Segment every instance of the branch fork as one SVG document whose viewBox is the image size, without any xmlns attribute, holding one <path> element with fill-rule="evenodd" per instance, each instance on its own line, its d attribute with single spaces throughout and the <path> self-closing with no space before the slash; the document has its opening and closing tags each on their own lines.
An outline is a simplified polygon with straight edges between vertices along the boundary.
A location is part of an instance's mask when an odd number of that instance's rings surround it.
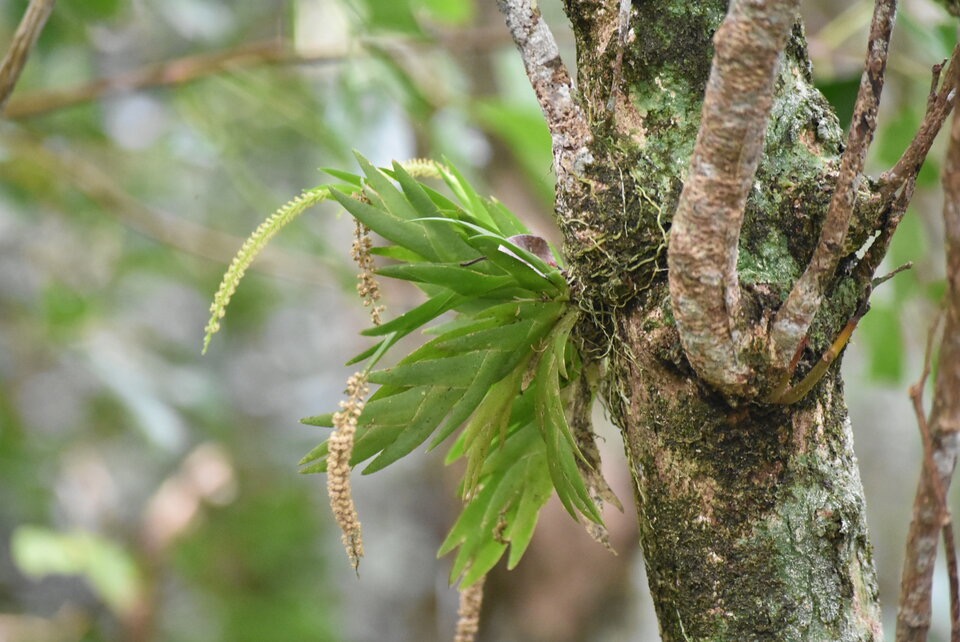
<svg viewBox="0 0 960 642">
<path fill-rule="evenodd" d="M 681 341 L 693 370 L 729 398 L 761 398 L 772 403 L 793 403 L 813 386 L 806 380 L 790 388 L 798 356 L 806 342 L 813 321 L 836 275 L 854 213 L 866 156 L 873 139 L 897 4 L 896 0 L 876 0 L 864 66 L 850 130 L 840 164 L 836 184 L 816 248 L 806 268 L 772 318 L 745 319 L 736 264 L 740 229 L 748 196 L 756 174 L 770 112 L 780 56 L 785 46 L 800 3 L 793 0 L 761 2 L 733 0 L 727 17 L 715 36 L 716 52 L 704 99 L 701 126 L 685 183 L 673 221 L 668 258 L 670 290 Z M 889 236 L 909 202 L 918 170 L 955 99 L 960 64 L 952 60 L 938 91 L 939 67 L 922 127 L 898 164 L 881 178 L 880 196 L 887 201 L 886 227 L 857 268 L 857 275 L 866 287 L 885 252 Z M 852 320 L 818 365 L 830 364 L 857 322 Z"/>
</svg>

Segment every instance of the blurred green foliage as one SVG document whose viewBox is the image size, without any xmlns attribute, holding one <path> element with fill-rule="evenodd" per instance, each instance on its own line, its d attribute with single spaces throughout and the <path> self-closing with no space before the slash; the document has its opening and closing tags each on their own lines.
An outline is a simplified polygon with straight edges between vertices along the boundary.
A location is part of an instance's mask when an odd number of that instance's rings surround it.
<svg viewBox="0 0 960 642">
<path fill-rule="evenodd" d="M 318 440 L 317 429 L 301 427 L 296 419 L 335 402 L 345 374 L 339 365 L 361 345 L 351 336 L 363 313 L 351 298 L 355 274 L 348 255 L 351 226 L 327 206 L 281 237 L 251 272 L 233 301 L 229 326 L 207 358 L 198 357 L 209 297 L 241 240 L 276 206 L 322 179 L 317 167 L 355 167 L 351 149 L 362 149 L 378 162 L 446 153 L 479 181 L 493 145 L 505 144 L 521 156 L 518 166 L 535 179 L 529 197 L 546 213 L 549 203 L 549 144 L 532 93 L 506 107 L 497 89 L 504 72 L 481 90 L 462 65 L 511 48 L 510 42 L 482 42 L 449 53 L 442 45 L 475 28 L 481 14 L 473 0 L 277 1 L 241 4 L 202 0 L 126 3 L 113 0 L 61 0 L 42 34 L 11 101 L 37 110 L 4 123 L 0 136 L 0 570 L 0 611 L 26 626 L 37 615 L 53 640 L 335 640 L 366 637 L 362 603 L 342 612 L 343 564 L 331 571 L 328 554 L 341 560 L 320 484 L 296 474 L 296 462 Z M 164 87 L 96 87 L 100 79 L 125 79 L 152 65 L 163 65 Z M 432 580 L 409 586 L 409 596 L 383 612 L 399 619 L 415 603 L 438 600 Z M 0 43 L 6 43 L 27 2 L 0 2 Z M 233 490 L 225 501 L 203 486 L 219 465 L 229 468 Z M 180 81 L 206 54 L 235 55 L 233 64 Z M 245 48 L 267 43 L 287 57 L 277 65 L 238 55 Z M 94 91 L 75 102 L 60 105 L 61 93 L 87 87 Z M 410 626 L 391 639 L 424 639 L 423 625 Z M 13 642 L 35 639 L 12 625 L 0 637 Z M 211 463 L 196 455 L 214 443 L 224 458 Z M 368 602 L 383 597 L 367 585 Z M 385 554 L 387 568 L 405 568 Z M 80 617 L 60 619 L 64 608 Z M 501 122 L 515 117 L 522 129 Z"/>
</svg>

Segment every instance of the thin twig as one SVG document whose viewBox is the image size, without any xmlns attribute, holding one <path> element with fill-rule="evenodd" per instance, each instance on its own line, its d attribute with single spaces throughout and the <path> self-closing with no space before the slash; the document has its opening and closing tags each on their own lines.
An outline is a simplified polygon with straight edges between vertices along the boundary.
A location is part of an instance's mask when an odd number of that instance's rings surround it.
<svg viewBox="0 0 960 642">
<path fill-rule="evenodd" d="M 932 87 L 924 117 L 916 135 L 893 167 L 880 176 L 880 192 L 883 198 L 888 200 L 910 180 L 915 179 L 935 139 L 956 101 L 957 87 L 960 76 L 960 42 L 954 49 L 945 73 L 941 74 L 943 64 L 933 66 Z M 936 85 L 942 75 L 943 83 L 937 92 Z"/>
<path fill-rule="evenodd" d="M 909 392 L 922 442 L 923 454 L 923 463 L 921 475 L 921 488 L 929 489 L 924 498 L 932 493 L 936 517 L 934 521 L 942 523 L 945 527 L 950 522 L 946 502 L 946 493 L 934 460 L 934 442 L 923 404 L 923 393 L 930 373 L 934 338 L 943 314 L 938 313 L 928 331 L 922 372 L 917 382 L 911 386 Z M 919 615 L 925 610 L 926 625 L 923 629 L 923 639 L 929 626 L 930 610 L 930 601 L 929 586 L 925 592 L 912 594 L 907 590 L 915 576 L 905 577 L 902 582 L 901 595 L 901 609 L 898 619 L 905 618 L 915 612 Z M 923 511 L 919 490 L 914 512 Z M 947 531 L 943 530 L 946 548 L 950 548 Z M 936 553 L 936 541 L 934 537 L 934 550 L 925 552 L 935 558 Z M 917 628 L 913 628 L 913 635 L 918 639 L 922 639 Z M 955 586 L 951 585 L 951 597 L 955 595 Z M 905 601 L 906 596 L 912 596 L 912 601 Z M 951 574 L 957 573 L 954 567 Z M 952 527 L 949 532 L 952 537 Z M 930 562 L 932 568 L 933 558 Z"/>
<path fill-rule="evenodd" d="M 554 158 L 554 168 L 559 184 L 582 174 L 586 165 L 593 161 L 587 146 L 592 138 L 588 121 L 577 99 L 572 79 L 560 56 L 558 47 L 553 35 L 537 8 L 531 6 L 530 0 L 497 0 L 498 7 L 506 22 L 509 31 L 520 53 L 529 80 L 534 90 L 551 134 Z"/>
<path fill-rule="evenodd" d="M 848 344 L 852 335 L 860 321 L 869 310 L 869 301 L 873 289 L 900 273 L 913 267 L 912 262 L 907 262 L 885 275 L 876 278 L 866 286 L 860 305 L 854 314 L 848 321 L 831 345 L 818 361 L 799 383 L 772 396 L 771 401 L 775 403 L 788 405 L 796 402 L 805 397 L 823 377 Z M 788 368 L 791 373 L 795 371 L 801 356 L 802 351 L 808 341 L 808 337 L 804 337 Z"/>
<path fill-rule="evenodd" d="M 796 384 L 770 400 L 776 403 L 788 405 L 796 402 L 805 397 L 823 377 L 829 368 L 840 355 L 848 343 L 859 322 L 869 309 L 869 287 L 862 303 L 845 325 L 834 341 L 808 373 Z M 791 370 L 796 367 L 797 359 L 796 354 L 791 362 Z M 805 344 L 806 339 L 800 343 Z"/>
<path fill-rule="evenodd" d="M 289 50 L 288 45 L 278 39 L 244 45 L 223 51 L 188 56 L 145 66 L 127 73 L 101 79 L 73 88 L 36 92 L 11 101 L 4 114 L 9 119 L 22 119 L 36 116 L 124 92 L 153 88 L 183 85 L 204 77 L 243 67 L 271 64 L 302 64 L 341 59 L 347 54 L 340 48 L 314 52 L 310 54 L 299 54 Z"/>
<path fill-rule="evenodd" d="M 877 0 L 874 8 L 865 62 L 846 147 L 842 157 L 836 185 L 814 254 L 803 274 L 794 285 L 775 318 L 771 330 L 771 350 L 773 371 L 782 371 L 782 376 L 787 379 L 794 374 L 786 369 L 800 342 L 807 333 L 844 251 L 844 244 L 854 210 L 857 192 L 867 152 L 872 142 L 876 127 L 876 118 L 883 86 L 889 44 L 896 12 L 897 0 Z"/>
<path fill-rule="evenodd" d="M 19 78 L 29 56 L 30 51 L 40 34 L 55 5 L 55 0 L 31 0 L 23 17 L 14 35 L 9 48 L 0 66 L 0 113 L 2 111 Z"/>
<path fill-rule="evenodd" d="M 401 41 L 396 38 L 359 38 L 345 47 L 340 46 L 303 52 L 293 51 L 288 43 L 275 39 L 247 44 L 216 52 L 197 54 L 150 64 L 115 76 L 100 79 L 67 89 L 42 90 L 12 98 L 4 112 L 4 117 L 15 120 L 31 118 L 121 93 L 182 85 L 210 76 L 246 68 L 267 65 L 306 65 L 320 63 L 334 63 L 369 54 L 366 47 L 390 48 L 401 43 L 418 47 L 441 46 L 448 50 L 463 51 L 487 49 L 501 46 L 510 42 L 500 30 L 473 29 L 436 34 L 436 41 Z"/>
<path fill-rule="evenodd" d="M 703 102 L 701 123 L 686 180 L 673 218 L 668 254 L 669 284 L 673 307 L 686 357 L 699 375 L 725 393 L 746 396 L 752 394 L 753 367 L 743 356 L 752 340 L 742 312 L 739 281 L 736 268 L 739 236 L 747 200 L 760 160 L 778 72 L 778 59 L 786 44 L 796 16 L 799 0 L 763 3 L 735 0 L 714 38 L 715 52 Z"/>
<path fill-rule="evenodd" d="M 921 422 L 921 431 L 926 423 L 930 448 L 925 449 L 923 472 L 917 490 L 902 574 L 897 623 L 897 641 L 920 642 L 925 640 L 930 627 L 932 578 L 937 546 L 937 535 L 943 533 L 948 564 L 956 564 L 952 527 L 945 530 L 945 499 L 958 458 L 958 432 L 960 428 L 960 334 L 960 112 L 955 112 L 943 172 L 944 202 L 943 210 L 947 267 L 948 294 L 946 298 L 945 321 L 932 409 L 929 421 Z M 960 636 L 960 597 L 951 594 L 952 632 Z M 951 583 L 957 575 L 956 568 L 950 568 Z M 911 395 L 918 400 L 921 391 L 914 390 Z"/>
<path fill-rule="evenodd" d="M 948 574 L 950 600 L 951 636 L 951 642 L 960 642 L 960 573 L 958 567 L 955 536 L 951 518 L 949 512 L 942 530 Z"/>
<path fill-rule="evenodd" d="M 952 106 L 960 78 L 960 44 L 955 48 L 944 75 L 943 64 L 934 65 L 932 72 L 931 87 L 925 115 L 917 134 L 893 168 L 880 177 L 880 196 L 885 201 L 884 222 L 879 234 L 855 268 L 854 278 L 860 283 L 868 281 L 881 263 L 888 250 L 895 231 L 902 220 L 913 197 L 920 168 L 933 142 Z M 937 90 L 937 86 L 943 77 L 943 85 Z"/>
</svg>

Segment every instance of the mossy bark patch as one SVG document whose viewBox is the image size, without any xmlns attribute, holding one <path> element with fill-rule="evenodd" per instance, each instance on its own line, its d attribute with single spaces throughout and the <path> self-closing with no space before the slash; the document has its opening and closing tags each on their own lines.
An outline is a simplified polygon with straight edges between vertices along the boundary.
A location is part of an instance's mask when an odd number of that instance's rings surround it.
<svg viewBox="0 0 960 642">
<path fill-rule="evenodd" d="M 634 2 L 620 79 L 614 72 L 618 51 L 617 1 L 565 2 L 577 41 L 579 85 L 593 132 L 592 163 L 574 192 L 562 195 L 573 214 L 560 220 L 575 298 L 586 314 L 579 332 L 593 355 L 607 359 L 601 390 L 613 419 L 621 427 L 634 480 L 641 535 L 650 584 L 664 640 L 871 640 L 880 638 L 875 572 L 866 532 L 863 499 L 837 367 L 802 402 L 785 408 L 752 403 L 733 407 L 693 373 L 680 346 L 666 284 L 664 241 L 683 183 L 700 120 L 700 108 L 712 54 L 712 38 L 728 7 L 726 0 Z M 798 25 L 781 60 L 774 105 L 758 174 L 749 197 L 740 240 L 738 261 L 747 311 L 758 322 L 774 313 L 812 255 L 834 184 L 842 131 L 828 104 L 812 85 L 802 28 Z M 862 292 L 841 268 L 811 333 L 801 372 L 816 360 L 855 311 Z M 876 195 L 865 183 L 847 249 L 851 253 L 866 241 Z"/>
</svg>

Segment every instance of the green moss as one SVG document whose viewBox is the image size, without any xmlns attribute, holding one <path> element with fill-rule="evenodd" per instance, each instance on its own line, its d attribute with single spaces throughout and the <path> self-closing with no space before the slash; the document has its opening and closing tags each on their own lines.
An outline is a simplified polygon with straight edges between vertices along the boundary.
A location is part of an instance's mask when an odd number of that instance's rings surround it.
<svg viewBox="0 0 960 642">
<path fill-rule="evenodd" d="M 748 285 L 760 283 L 777 285 L 784 293 L 800 274 L 800 267 L 789 251 L 789 244 L 785 234 L 777 228 L 768 228 L 764 237 L 758 237 L 759 244 L 748 251 L 741 251 L 739 256 L 738 267 L 741 282 Z"/>
</svg>

